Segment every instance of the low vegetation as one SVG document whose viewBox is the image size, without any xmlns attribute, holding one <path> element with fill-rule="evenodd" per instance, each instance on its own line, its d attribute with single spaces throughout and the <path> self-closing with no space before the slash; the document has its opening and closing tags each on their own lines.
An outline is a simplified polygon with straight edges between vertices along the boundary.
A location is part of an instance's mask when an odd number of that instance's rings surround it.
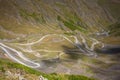
<svg viewBox="0 0 120 80">
<path fill-rule="evenodd" d="M 24 72 L 24 75 L 28 75 L 30 76 L 25 76 L 26 79 L 32 80 L 35 79 L 36 80 L 36 77 L 39 77 L 41 75 L 49 80 L 94 80 L 96 79 L 86 77 L 81 75 L 71 75 L 57 74 L 56 73 L 48 74 L 42 73 L 36 70 L 30 68 L 17 63 L 15 63 L 6 59 L 0 59 L 0 80 L 8 80 L 4 73 L 7 71 L 11 71 L 15 73 L 15 70 L 17 73 L 17 70 L 21 70 L 19 71 Z M 28 78 L 31 76 L 33 76 L 32 79 Z M 19 80 L 17 79 L 11 79 L 14 80 Z"/>
<path fill-rule="evenodd" d="M 25 11 L 27 10 L 21 9 L 20 8 L 20 12 L 19 12 L 21 16 L 27 20 L 30 20 L 28 19 L 32 18 L 37 22 L 41 23 L 45 23 L 45 19 L 43 18 L 42 14 L 34 13 L 36 12 L 30 12 L 32 13 Z"/>
<path fill-rule="evenodd" d="M 78 30 L 82 32 L 86 32 L 86 30 L 84 26 L 79 23 L 80 19 L 75 15 L 72 15 L 73 18 L 71 18 L 67 20 L 62 19 L 59 15 L 57 18 L 57 20 L 60 21 L 67 27 L 71 30 L 74 31 L 74 30 Z"/>
<path fill-rule="evenodd" d="M 100 4 L 104 9 L 105 7 L 109 8 L 109 12 L 111 13 L 114 18 L 118 19 L 120 17 L 119 13 L 120 15 L 120 8 L 119 10 L 120 5 L 119 4 L 119 0 L 118 1 L 116 0 L 98 0 L 98 4 Z"/>
<path fill-rule="evenodd" d="M 109 31 L 110 29 L 110 34 L 116 36 L 120 36 L 120 22 L 117 22 L 113 24 L 108 27 Z"/>
</svg>

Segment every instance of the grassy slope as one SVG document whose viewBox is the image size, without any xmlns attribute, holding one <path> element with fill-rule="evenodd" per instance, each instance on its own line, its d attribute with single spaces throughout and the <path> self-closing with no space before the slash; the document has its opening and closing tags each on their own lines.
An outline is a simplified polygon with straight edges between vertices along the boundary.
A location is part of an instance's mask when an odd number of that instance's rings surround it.
<svg viewBox="0 0 120 80">
<path fill-rule="evenodd" d="M 117 22 L 113 24 L 108 27 L 109 31 L 110 29 L 110 34 L 113 36 L 120 36 L 120 22 Z"/>
<path fill-rule="evenodd" d="M 12 0 L 11 1 L 5 0 L 1 0 L 0 5 L 0 26 L 1 26 L 6 30 L 8 30 L 14 33 L 14 34 L 18 33 L 19 34 L 31 34 L 44 33 L 48 32 L 47 33 L 55 32 L 53 33 L 64 33 L 63 30 L 66 31 L 72 31 L 77 30 L 81 32 L 89 32 L 90 30 L 92 31 L 99 30 L 100 25 L 98 24 L 100 23 L 105 26 L 109 24 L 110 23 L 108 19 L 102 17 L 106 16 L 104 12 L 104 14 L 98 14 L 98 10 L 94 9 L 94 7 L 90 8 L 88 8 L 92 6 L 87 4 L 86 3 L 85 5 L 83 0 L 79 1 L 83 4 L 81 5 L 76 3 L 80 3 L 78 2 L 72 2 L 68 0 L 64 1 L 66 2 L 59 0 L 54 2 L 52 0 L 47 5 L 47 1 L 37 0 L 32 1 L 30 0 L 26 1 Z M 9 35 L 10 37 L 7 36 L 8 34 L 4 33 L 1 32 L 3 31 L 0 31 L 0 38 L 4 39 L 5 38 L 15 38 L 16 36 L 9 34 Z M 94 14 L 90 16 L 86 14 Z M 51 25 L 53 24 L 57 24 L 58 25 Z M 58 20 L 60 18 L 63 20 Z M 1 35 L 1 34 L 5 34 L 5 36 L 3 35 Z M 84 14 L 84 15 L 79 15 L 81 14 Z M 56 31 L 56 27 L 58 31 Z M 81 9 L 78 8 L 80 7 Z M 52 5 L 52 1 L 53 3 Z M 51 22 L 52 24 L 50 24 Z M 82 12 L 84 13 L 81 13 Z M 98 16 L 95 16 L 96 15 Z M 63 25 L 60 25 L 61 24 Z"/>
<path fill-rule="evenodd" d="M 120 19 L 120 8 L 119 10 L 120 6 L 119 0 L 118 1 L 117 3 L 117 0 L 98 0 L 98 2 L 103 8 L 107 8 L 111 15 L 116 19 L 118 20 L 114 23 L 108 26 L 107 29 L 108 30 L 110 31 L 110 34 L 113 38 L 113 36 L 117 37 L 115 36 L 119 37 L 120 35 L 120 21 L 119 23 Z M 110 39 L 110 38 L 108 39 L 113 40 L 115 39 Z"/>
<path fill-rule="evenodd" d="M 117 1 L 111 0 L 99 0 L 100 5 L 104 6 L 102 7 L 107 7 L 114 18 L 118 19 L 119 20 L 115 23 L 107 27 L 109 28 L 106 29 L 110 30 L 110 35 L 115 36 L 120 36 L 120 21 L 119 23 L 120 17 L 120 8 L 119 10 L 120 6 L 120 3 L 115 2 Z"/>
<path fill-rule="evenodd" d="M 4 74 L 6 70 L 7 71 L 10 70 L 8 71 L 12 70 L 10 71 L 14 70 L 15 71 L 16 70 L 17 72 L 18 69 L 26 74 L 30 76 L 35 76 L 31 79 L 29 80 L 32 80 L 41 75 L 48 79 L 49 80 L 94 80 L 96 79 L 85 77 L 86 76 L 76 75 L 71 75 L 57 74 L 56 73 L 50 74 L 45 74 L 30 68 L 17 63 L 15 63 L 11 61 L 4 59 L 0 59 L 0 80 L 8 80 L 5 76 Z M 28 76 L 25 78 L 30 78 Z"/>
<path fill-rule="evenodd" d="M 98 2 L 103 8 L 107 7 L 105 8 L 109 8 L 108 9 L 114 18 L 118 18 L 116 19 L 120 18 L 120 11 L 119 7 L 120 9 L 120 5 L 119 1 L 117 2 L 113 0 L 98 0 Z"/>
<path fill-rule="evenodd" d="M 70 11 L 66 9 L 63 11 L 56 13 L 58 12 L 54 10 L 48 5 L 43 4 L 39 7 L 43 6 L 41 7 L 45 8 L 46 13 L 51 13 L 50 17 L 48 14 L 44 14 L 40 9 L 41 13 L 38 13 L 36 6 L 32 5 L 26 6 L 29 7 L 31 7 L 30 8 L 26 9 L 20 9 L 23 8 L 19 6 L 17 7 L 16 7 L 12 4 L 15 1 L 7 3 L 7 0 L 1 0 L 6 2 L 1 2 L 0 7 L 2 8 L 3 6 L 3 11 L 1 8 L 0 13 L 0 25 L 6 29 L 4 30 L 8 30 L 16 34 L 16 33 L 21 34 L 29 34 L 29 33 L 33 34 L 42 33 L 42 32 L 46 33 L 53 32 L 51 31 L 52 28 L 50 27 L 54 25 L 49 25 L 44 24 L 45 23 L 53 20 L 51 17 L 60 15 L 60 16 L 62 15 L 63 20 L 58 22 L 61 22 L 68 28 L 73 31 L 77 29 L 77 30 L 85 32 L 85 28 L 86 29 L 83 25 L 75 22 L 82 22 L 80 17 L 74 13 L 69 12 L 73 9 L 70 10 Z M 15 68 L 24 70 L 26 73 L 30 75 L 33 74 L 37 76 L 41 75 L 41 74 L 50 80 L 93 80 L 88 78 L 87 78 L 83 76 L 66 75 L 60 74 L 44 74 L 29 68 L 19 64 L 7 61 L 8 60 L 0 60 L 0 69 L 4 71 L 4 70 L 8 69 L 12 69 Z M 13 38 L 17 36 L 13 36 L 10 34 L 0 31 L 0 38 Z M 111 4 L 111 9 L 110 7 L 111 12 L 113 12 L 113 15 L 120 15 L 116 12 L 113 10 L 117 9 L 115 10 L 118 11 L 119 8 L 115 4 Z M 16 14 L 14 14 L 18 12 L 22 20 L 17 22 Z M 62 6 L 61 10 L 63 10 L 65 8 Z M 2 13 L 6 13 L 5 15 L 1 15 Z M 94 26 L 97 28 L 100 26 Z M 54 29 L 54 33 L 57 33 L 55 31 Z M 4 80 L 5 80 L 4 77 L 3 75 L 3 79 Z M 26 7 L 24 4 L 23 7 Z M 102 1 L 104 0 L 100 0 L 98 1 Z M 102 20 L 100 19 L 100 21 L 104 21 Z M 15 8 L 14 10 L 13 7 L 15 7 Z M 8 15 L 9 13 L 9 16 L 5 16 Z M 31 24 L 32 22 L 33 24 L 33 25 Z M 58 30 L 58 29 L 59 28 L 55 29 Z M 117 29 L 118 28 L 114 29 L 117 30 Z M 2 79 L 2 78 L 0 75 L 1 79 Z M 30 9 L 31 8 L 32 8 L 32 10 Z M 59 16 L 58 19 L 60 18 Z M 38 0 L 34 0 L 36 1 Z M 107 1 L 109 0 L 105 0 Z M 54 14 L 55 12 L 55 16 Z M 46 17 L 47 15 L 48 17 Z M 48 20 L 46 19 L 48 18 Z M 94 28 L 93 30 L 95 30 Z M 71 34 L 73 34 L 72 32 Z M 39 2 L 38 3 L 39 5 Z M 9 6 L 6 6 L 7 5 Z M 114 7 L 115 6 L 117 7 Z M 88 30 L 88 27 L 87 28 Z M 118 31 L 119 33 L 119 30 Z M 81 79 L 82 78 L 84 79 Z"/>
</svg>

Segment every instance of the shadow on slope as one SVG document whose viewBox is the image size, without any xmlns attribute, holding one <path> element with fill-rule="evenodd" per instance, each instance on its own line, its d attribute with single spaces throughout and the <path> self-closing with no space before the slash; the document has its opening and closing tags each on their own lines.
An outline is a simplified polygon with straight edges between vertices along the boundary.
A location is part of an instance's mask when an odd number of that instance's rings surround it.
<svg viewBox="0 0 120 80">
<path fill-rule="evenodd" d="M 101 49 L 97 50 L 97 52 L 104 54 L 120 54 L 120 46 L 113 47 L 107 46 L 109 47 L 105 47 Z"/>
</svg>

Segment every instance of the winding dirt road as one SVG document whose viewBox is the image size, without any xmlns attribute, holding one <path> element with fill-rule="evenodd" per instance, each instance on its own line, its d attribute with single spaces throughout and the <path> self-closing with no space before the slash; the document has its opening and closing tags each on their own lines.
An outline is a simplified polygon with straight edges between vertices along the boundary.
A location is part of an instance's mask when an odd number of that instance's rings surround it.
<svg viewBox="0 0 120 80">
<path fill-rule="evenodd" d="M 38 63 L 36 63 L 32 61 L 27 58 L 20 52 L 12 48 L 7 46 L 2 43 L 0 43 L 0 48 L 2 48 L 6 53 L 9 57 L 17 62 L 27 66 L 30 67 L 35 68 L 40 67 L 40 64 Z M 21 57 L 21 60 L 16 58 L 16 57 L 11 54 L 15 54 L 16 56 L 16 53 L 19 57 L 20 59 Z"/>
<path fill-rule="evenodd" d="M 18 48 L 22 50 L 24 52 L 38 52 L 36 51 L 31 49 L 31 46 L 37 44 L 37 43 L 41 43 L 42 40 L 49 36 L 58 36 L 63 38 L 69 42 L 73 45 L 77 47 L 78 47 L 78 49 L 84 53 L 86 54 L 84 55 L 95 55 L 96 57 L 96 53 L 94 53 L 93 49 L 94 51 L 94 46 L 100 43 L 98 42 L 100 41 L 98 41 L 94 39 L 93 40 L 93 44 L 92 42 L 91 48 L 89 48 L 84 37 L 81 35 L 80 36 L 82 40 L 82 42 L 80 42 L 76 36 L 70 36 L 74 38 L 74 41 L 72 41 L 67 37 L 63 35 L 51 34 L 49 34 L 44 36 L 38 40 L 34 42 L 24 44 L 18 43 L 14 43 L 13 45 L 17 44 L 18 46 Z M 25 56 L 24 57 L 23 53 L 17 50 L 6 45 L 2 43 L 0 43 L 0 47 L 10 58 L 19 63 L 25 65 L 29 67 L 36 68 L 40 67 L 40 63 L 35 62 L 31 60 Z M 38 51 L 51 52 L 58 52 L 62 53 L 62 54 L 56 55 L 59 56 L 63 55 L 63 53 L 61 52 L 63 51 L 53 51 L 41 49 Z M 25 49 L 21 47 L 19 47 L 21 45 L 29 47 L 27 48 L 29 49 Z M 82 45 L 83 43 L 85 46 L 86 47 L 81 47 Z"/>
</svg>

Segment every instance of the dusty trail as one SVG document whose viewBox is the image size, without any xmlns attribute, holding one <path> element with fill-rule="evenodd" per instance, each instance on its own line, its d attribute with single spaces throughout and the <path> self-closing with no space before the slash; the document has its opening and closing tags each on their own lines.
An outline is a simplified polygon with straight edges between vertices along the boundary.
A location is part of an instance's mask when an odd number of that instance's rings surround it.
<svg viewBox="0 0 120 80">
<path fill-rule="evenodd" d="M 40 43 L 42 40 L 45 39 L 46 37 L 48 37 L 48 36 L 59 36 L 62 37 L 71 43 L 71 44 L 73 44 L 74 46 L 77 46 L 80 49 L 80 51 L 82 51 L 83 53 L 86 53 L 86 51 L 84 51 L 83 49 L 81 49 L 81 47 L 78 44 L 81 44 L 81 42 L 77 38 L 76 36 L 72 36 L 75 39 L 75 42 L 73 42 L 68 38 L 66 36 L 63 35 L 52 34 L 50 35 L 50 34 L 46 35 L 39 39 L 38 41 L 32 42 L 31 43 L 21 44 L 20 43 L 15 43 L 19 45 L 30 46 L 28 47 L 28 50 L 21 49 L 26 52 L 33 52 L 33 50 L 31 50 L 31 47 L 30 47 L 31 45 L 34 45 L 34 44 Z M 93 41 L 93 43 L 92 43 L 91 48 L 89 48 L 84 37 L 81 35 L 80 36 L 82 40 L 82 43 L 83 43 L 86 49 L 91 50 L 93 51 L 94 50 L 94 47 L 96 44 L 99 44 L 99 41 L 96 40 L 97 40 L 92 38 Z M 46 51 L 46 52 L 54 52 L 54 51 L 43 50 L 43 51 Z M 56 50 L 55 52 L 57 52 Z M 42 50 L 41 50 L 42 51 Z M 59 51 L 58 52 L 59 52 Z"/>
</svg>

